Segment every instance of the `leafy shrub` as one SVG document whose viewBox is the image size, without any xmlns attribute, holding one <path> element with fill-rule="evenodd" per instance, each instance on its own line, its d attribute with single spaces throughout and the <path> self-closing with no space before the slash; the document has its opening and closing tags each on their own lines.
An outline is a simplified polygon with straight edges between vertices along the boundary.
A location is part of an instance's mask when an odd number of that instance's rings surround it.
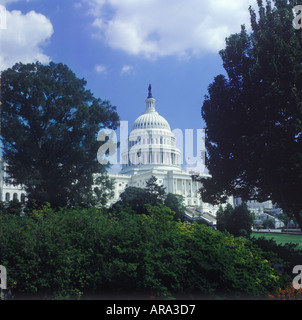
<svg viewBox="0 0 302 320">
<path fill-rule="evenodd" d="M 281 244 L 277 244 L 274 239 L 266 239 L 263 237 L 252 237 L 251 240 L 255 246 L 259 247 L 263 252 L 264 256 L 268 259 L 277 271 L 278 273 L 282 275 L 280 287 L 285 288 L 287 287 L 287 282 L 290 282 L 293 276 L 292 271 L 295 265 L 301 265 L 302 257 L 302 250 L 295 248 L 299 245 L 291 243 Z"/>
<path fill-rule="evenodd" d="M 203 225 L 199 226 L 194 226 L 192 236 L 189 240 L 189 244 L 191 260 L 191 286 L 193 286 L 205 294 L 209 291 L 219 295 L 236 296 L 243 295 L 253 297 L 260 297 L 275 289 L 278 285 L 279 277 L 273 269 L 268 260 L 264 259 L 262 251 L 255 247 L 247 238 L 235 238 L 230 234 L 215 231 L 208 227 Z"/>
<path fill-rule="evenodd" d="M 169 208 L 161 206 L 153 207 L 147 206 L 148 214 L 135 214 L 130 208 L 121 208 L 112 212 L 93 208 L 89 209 L 62 209 L 55 211 L 47 206 L 39 210 L 34 210 L 23 217 L 12 215 L 1 215 L 1 237 L 0 264 L 6 266 L 8 275 L 8 284 L 14 296 L 27 295 L 34 295 L 45 298 L 69 298 L 90 297 L 94 294 L 101 296 L 138 294 L 147 298 L 152 295 L 161 297 L 202 295 L 206 297 L 234 295 L 266 296 L 278 288 L 279 275 L 265 258 L 262 251 L 247 239 L 235 238 L 231 235 L 216 231 L 207 226 L 180 222 L 173 220 L 173 212 Z"/>
<path fill-rule="evenodd" d="M 217 213 L 217 229 L 221 231 L 226 231 L 236 236 L 245 236 L 247 237 L 251 235 L 254 218 L 254 214 L 251 212 L 249 210 L 246 203 L 242 203 L 242 204 L 234 208 L 229 204 L 228 204 L 224 210 L 221 206 Z"/>
<path fill-rule="evenodd" d="M 22 212 L 22 206 L 21 202 L 20 202 L 16 199 L 15 199 L 8 202 L 0 201 L 0 215 L 3 214 L 9 214 L 20 215 Z"/>
</svg>

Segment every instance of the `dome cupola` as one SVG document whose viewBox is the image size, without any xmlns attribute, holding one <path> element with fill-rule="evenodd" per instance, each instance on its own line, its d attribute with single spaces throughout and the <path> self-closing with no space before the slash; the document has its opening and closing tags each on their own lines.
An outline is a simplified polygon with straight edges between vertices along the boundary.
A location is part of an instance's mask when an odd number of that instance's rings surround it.
<svg viewBox="0 0 302 320">
<path fill-rule="evenodd" d="M 148 170 L 161 167 L 161 169 L 170 170 L 180 170 L 181 166 L 181 152 L 176 146 L 176 138 L 172 132 L 169 124 L 166 119 L 158 114 L 155 107 L 156 100 L 153 98 L 150 84 L 148 89 L 149 93 L 146 102 L 146 108 L 143 114 L 135 120 L 128 138 L 128 150 L 122 153 L 123 163 L 122 173 L 132 173 L 136 170 Z"/>
<path fill-rule="evenodd" d="M 155 104 L 156 100 L 152 97 L 151 89 L 151 85 L 149 85 L 149 94 L 147 99 L 146 100 L 146 107 L 145 112 L 141 116 L 136 119 L 132 127 L 132 130 L 139 129 L 150 129 L 157 128 L 166 129 L 171 131 L 170 125 L 169 124 L 166 119 L 159 115 L 155 108 Z"/>
</svg>

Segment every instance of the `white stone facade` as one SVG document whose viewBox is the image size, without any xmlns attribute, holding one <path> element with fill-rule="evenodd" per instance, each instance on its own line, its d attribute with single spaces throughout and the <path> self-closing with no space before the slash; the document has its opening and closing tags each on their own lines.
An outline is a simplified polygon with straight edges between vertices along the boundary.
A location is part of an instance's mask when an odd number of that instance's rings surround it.
<svg viewBox="0 0 302 320">
<path fill-rule="evenodd" d="M 9 180 L 7 174 L 5 170 L 5 165 L 2 159 L 0 159 L 0 201 L 4 201 L 8 202 L 15 199 L 20 201 L 23 205 L 26 201 L 26 192 L 23 186 L 21 185 L 14 185 L 13 183 L 9 183 Z"/>
<path fill-rule="evenodd" d="M 149 170 L 139 171 L 139 169 L 133 174 L 129 175 L 125 174 L 110 174 L 109 177 L 115 180 L 114 198 L 110 199 L 110 205 L 118 201 L 120 194 L 124 191 L 126 187 L 130 186 L 134 187 L 145 188 L 147 179 L 148 180 L 153 176 L 157 177 L 157 182 L 161 185 L 166 188 L 166 193 L 171 193 L 181 195 L 184 197 L 184 204 L 187 206 L 201 206 L 203 205 L 198 192 L 201 187 L 201 183 L 193 181 L 190 174 L 183 171 L 169 170 L 162 169 L 154 168 Z"/>
<path fill-rule="evenodd" d="M 248 209 L 252 212 L 256 214 L 261 214 L 265 211 L 271 211 L 274 209 L 273 202 L 270 200 L 265 201 L 263 202 L 259 202 L 255 200 L 250 200 L 246 202 L 247 204 Z M 234 206 L 238 206 L 242 203 L 242 199 L 240 198 L 234 198 Z"/>
</svg>

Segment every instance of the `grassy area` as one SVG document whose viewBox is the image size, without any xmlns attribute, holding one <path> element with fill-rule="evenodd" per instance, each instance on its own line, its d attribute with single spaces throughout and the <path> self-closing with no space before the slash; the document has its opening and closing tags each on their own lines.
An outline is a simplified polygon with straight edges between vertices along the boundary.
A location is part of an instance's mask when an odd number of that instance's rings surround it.
<svg viewBox="0 0 302 320">
<path fill-rule="evenodd" d="M 278 244 L 293 243 L 298 244 L 297 249 L 302 249 L 302 235 L 281 234 L 275 233 L 271 233 L 267 232 L 269 233 L 252 233 L 252 236 L 255 236 L 256 238 L 260 237 L 264 237 L 268 239 L 269 239 L 273 238 L 276 242 Z"/>
</svg>

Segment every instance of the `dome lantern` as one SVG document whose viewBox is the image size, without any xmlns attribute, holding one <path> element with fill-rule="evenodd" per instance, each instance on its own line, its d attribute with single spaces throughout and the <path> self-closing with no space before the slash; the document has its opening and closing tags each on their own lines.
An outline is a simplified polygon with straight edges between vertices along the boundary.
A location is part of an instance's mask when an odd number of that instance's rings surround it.
<svg viewBox="0 0 302 320">
<path fill-rule="evenodd" d="M 151 83 L 148 88 L 148 92 L 149 92 L 148 96 L 146 100 L 146 109 L 144 113 L 145 114 L 156 112 L 155 105 L 156 100 L 153 98 L 151 90 Z"/>
<path fill-rule="evenodd" d="M 159 115 L 160 114 L 156 111 L 155 104 L 156 100 L 152 97 L 151 89 L 151 85 L 149 85 L 149 93 L 148 97 L 145 101 L 146 103 L 146 107 L 145 111 L 141 116 L 136 119 L 132 127 L 132 130 L 139 129 L 165 129 L 169 131 L 171 131 L 170 125 L 169 124 L 166 119 Z"/>
</svg>

